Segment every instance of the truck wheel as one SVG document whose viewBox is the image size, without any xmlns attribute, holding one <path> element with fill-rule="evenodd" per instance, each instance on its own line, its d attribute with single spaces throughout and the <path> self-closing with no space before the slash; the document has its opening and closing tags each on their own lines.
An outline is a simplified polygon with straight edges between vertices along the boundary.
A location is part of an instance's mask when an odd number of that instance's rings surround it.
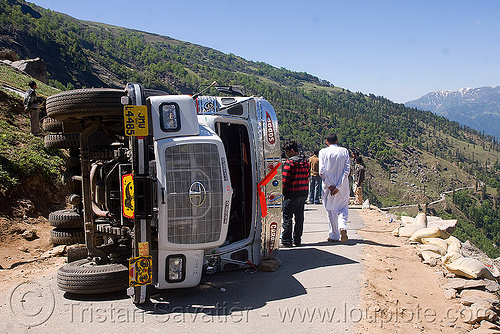
<svg viewBox="0 0 500 334">
<path fill-rule="evenodd" d="M 57 245 L 69 245 L 76 244 L 85 243 L 85 234 L 82 228 L 74 228 L 70 229 L 58 228 L 54 228 L 50 233 L 50 243 Z"/>
<path fill-rule="evenodd" d="M 67 261 L 68 263 L 87 258 L 89 253 L 87 247 L 83 244 L 77 244 L 69 246 L 66 248 L 67 256 Z"/>
<path fill-rule="evenodd" d="M 42 127 L 44 130 L 52 132 L 63 132 L 63 123 L 55 119 L 49 117 L 45 117 L 43 120 Z"/>
<path fill-rule="evenodd" d="M 80 134 L 49 134 L 44 136 L 44 146 L 48 148 L 66 149 L 67 148 L 80 148 Z"/>
<path fill-rule="evenodd" d="M 70 119 L 81 119 L 94 116 L 112 117 L 121 116 L 123 112 L 123 106 L 121 103 L 121 97 L 127 94 L 124 90 L 101 88 L 94 88 L 90 89 L 80 89 L 61 92 L 47 98 L 46 103 L 47 113 L 49 117 L 62 121 Z"/>
<path fill-rule="evenodd" d="M 75 211 L 70 209 L 65 209 L 51 212 L 48 217 L 48 221 L 51 226 L 61 228 L 82 228 L 84 226 L 82 216 Z"/>
<path fill-rule="evenodd" d="M 86 259 L 81 259 L 67 264 L 60 268 L 57 273 L 57 284 L 60 289 L 67 292 L 79 294 L 96 294 L 120 291 L 127 289 L 128 285 L 128 268 L 120 264 L 113 264 L 97 265 L 94 261 Z"/>
</svg>

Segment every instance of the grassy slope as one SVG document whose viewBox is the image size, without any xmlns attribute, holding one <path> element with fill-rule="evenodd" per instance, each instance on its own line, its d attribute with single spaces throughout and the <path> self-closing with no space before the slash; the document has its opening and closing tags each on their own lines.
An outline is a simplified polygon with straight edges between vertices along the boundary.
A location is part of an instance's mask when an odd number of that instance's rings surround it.
<svg viewBox="0 0 500 334">
<path fill-rule="evenodd" d="M 10 211 L 5 206 L 7 201 L 11 200 L 10 195 L 22 193 L 21 188 L 26 185 L 27 180 L 36 177 L 52 184 L 58 184 L 60 172 L 64 163 L 64 152 L 59 150 L 45 149 L 42 138 L 29 135 L 29 117 L 23 110 L 22 97 L 5 89 L 0 89 L 0 197 L 1 211 Z M 29 81 L 34 79 L 8 66 L 2 65 L 0 69 L 2 80 L 11 86 L 21 89 L 26 86 Z M 57 92 L 57 90 L 40 82 L 37 82 L 39 96 L 43 98 Z"/>
</svg>

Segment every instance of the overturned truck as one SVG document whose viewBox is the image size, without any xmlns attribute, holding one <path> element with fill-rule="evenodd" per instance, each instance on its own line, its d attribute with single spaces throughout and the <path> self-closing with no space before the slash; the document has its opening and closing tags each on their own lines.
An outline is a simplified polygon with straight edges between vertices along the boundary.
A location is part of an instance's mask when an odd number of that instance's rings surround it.
<svg viewBox="0 0 500 334">
<path fill-rule="evenodd" d="M 93 294 L 126 290 L 136 304 L 148 301 L 151 288 L 166 289 L 198 286 L 203 273 L 257 266 L 262 261 L 275 258 L 278 249 L 281 220 L 281 179 L 279 170 L 281 154 L 276 114 L 271 104 L 261 97 L 176 95 L 145 89 L 140 84 L 128 84 L 126 89 L 81 89 L 62 92 L 47 98 L 48 123 L 55 132 L 45 137 L 46 147 L 70 147 L 63 181 L 71 190 L 69 201 L 73 207 L 52 213 L 49 219 L 57 226 L 52 238 L 68 236 L 74 242 L 80 233 L 85 245 L 85 258 L 70 262 L 57 271 L 57 284 L 64 291 L 80 294 Z M 219 91 L 234 95 L 239 92 L 231 87 L 215 86 Z M 81 230 L 73 228 L 78 220 L 83 225 Z"/>
</svg>

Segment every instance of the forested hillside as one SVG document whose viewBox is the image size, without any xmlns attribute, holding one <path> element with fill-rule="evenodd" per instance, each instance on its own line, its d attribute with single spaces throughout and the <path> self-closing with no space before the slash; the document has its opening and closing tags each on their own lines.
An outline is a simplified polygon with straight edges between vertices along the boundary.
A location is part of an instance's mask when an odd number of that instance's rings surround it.
<svg viewBox="0 0 500 334">
<path fill-rule="evenodd" d="M 281 139 L 297 139 L 305 154 L 322 147 L 326 133 L 338 132 L 341 146 L 360 151 L 367 161 L 369 177 L 365 190 L 372 203 L 383 206 L 405 203 L 426 203 L 438 197 L 440 192 L 462 186 L 473 185 L 477 179 L 484 181 L 483 195 L 473 194 L 479 206 L 487 200 L 493 211 L 491 219 L 500 218 L 498 198 L 500 190 L 499 145 L 494 139 L 429 112 L 410 108 L 394 103 L 383 97 L 348 91 L 304 72 L 295 72 L 282 68 L 277 68 L 265 63 L 248 61 L 240 57 L 167 37 L 98 23 L 80 21 L 63 14 L 53 12 L 22 1 L 0 0 L 0 46 L 14 50 L 21 59 L 39 57 L 45 60 L 48 73 L 48 84 L 63 90 L 84 87 L 123 87 L 126 82 L 139 82 L 146 87 L 163 90 L 171 94 L 182 93 L 193 94 L 216 80 L 220 85 L 241 85 L 245 94 L 263 96 L 273 104 L 278 113 Z M 500 232 L 483 231 L 500 245 Z M 217 94 L 214 89 L 208 94 Z"/>
</svg>

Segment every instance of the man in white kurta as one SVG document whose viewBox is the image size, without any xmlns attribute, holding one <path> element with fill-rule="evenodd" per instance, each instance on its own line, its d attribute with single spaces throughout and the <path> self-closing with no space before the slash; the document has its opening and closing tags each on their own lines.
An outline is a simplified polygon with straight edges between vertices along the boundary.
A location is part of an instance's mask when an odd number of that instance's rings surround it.
<svg viewBox="0 0 500 334">
<path fill-rule="evenodd" d="M 341 241 L 346 243 L 347 239 L 346 223 L 348 218 L 349 186 L 348 178 L 350 170 L 350 160 L 348 150 L 337 145 L 338 140 L 336 134 L 331 134 L 326 137 L 327 148 L 320 149 L 319 156 L 319 173 L 323 182 L 323 204 L 327 212 L 329 223 L 329 233 L 328 242 L 334 242 Z"/>
</svg>

